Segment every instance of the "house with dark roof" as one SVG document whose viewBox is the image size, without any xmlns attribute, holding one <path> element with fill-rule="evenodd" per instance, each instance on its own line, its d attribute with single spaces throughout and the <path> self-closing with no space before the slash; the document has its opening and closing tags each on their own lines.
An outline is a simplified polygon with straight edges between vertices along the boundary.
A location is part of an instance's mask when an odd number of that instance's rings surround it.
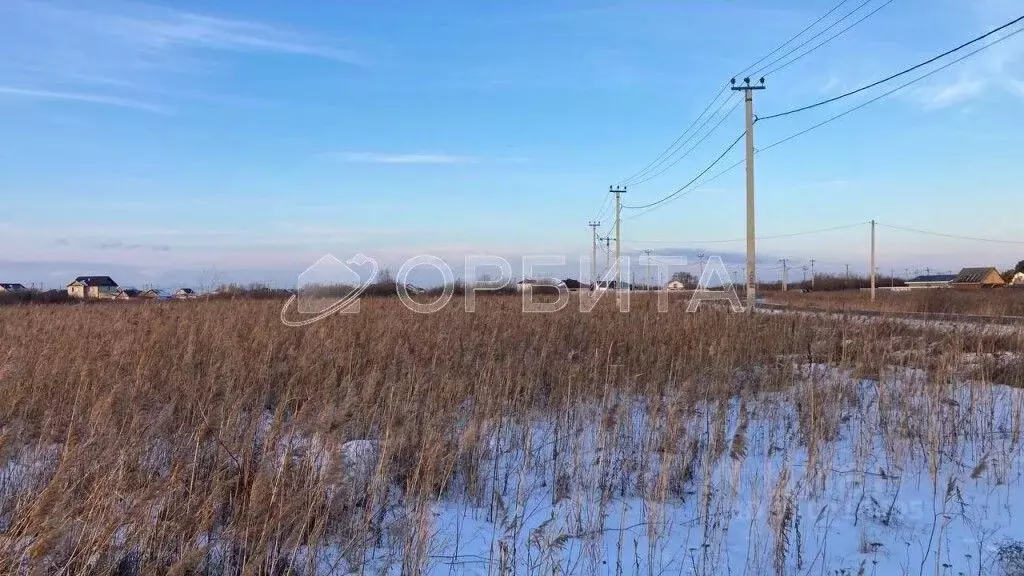
<svg viewBox="0 0 1024 576">
<path fill-rule="evenodd" d="M 181 288 L 174 292 L 173 298 L 178 299 L 187 299 L 194 298 L 198 295 L 190 288 L 184 287 L 186 288 Z"/>
<path fill-rule="evenodd" d="M 906 286 L 912 289 L 929 288 L 947 288 L 951 286 L 951 282 L 957 277 L 953 274 L 940 274 L 938 275 L 921 275 L 906 281 Z"/>
<path fill-rule="evenodd" d="M 996 267 L 969 267 L 961 270 L 951 282 L 952 286 L 958 288 L 977 288 L 1003 286 L 1007 284 Z"/>
<path fill-rule="evenodd" d="M 117 292 L 115 299 L 122 300 L 129 300 L 137 298 L 141 295 L 141 291 L 136 289 L 126 288 L 128 289 L 122 289 Z"/>
<path fill-rule="evenodd" d="M 19 283 L 0 283 L 0 293 L 13 292 L 22 292 L 27 291 L 27 288 L 23 285 Z"/>
<path fill-rule="evenodd" d="M 69 296 L 77 298 L 111 298 L 116 297 L 119 291 L 117 283 L 113 279 L 108 276 L 80 276 L 66 286 Z"/>
</svg>

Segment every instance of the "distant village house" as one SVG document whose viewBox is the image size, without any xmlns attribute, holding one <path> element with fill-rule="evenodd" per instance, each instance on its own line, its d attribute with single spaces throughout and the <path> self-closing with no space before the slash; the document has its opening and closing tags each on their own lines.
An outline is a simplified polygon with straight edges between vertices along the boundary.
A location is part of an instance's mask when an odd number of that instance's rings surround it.
<svg viewBox="0 0 1024 576">
<path fill-rule="evenodd" d="M 958 276 L 954 274 L 940 274 L 936 275 L 921 275 L 906 281 L 906 285 L 910 288 L 914 289 L 925 288 L 946 288 L 950 287 L 950 283 Z"/>
<path fill-rule="evenodd" d="M 119 292 L 118 285 L 113 279 L 108 276 L 80 276 L 67 286 L 67 292 L 69 296 L 76 298 L 113 298 L 117 296 Z"/>
<path fill-rule="evenodd" d="M 196 293 L 190 288 L 180 288 L 173 294 L 173 298 L 178 299 L 188 299 L 196 297 Z"/>
<path fill-rule="evenodd" d="M 115 299 L 122 300 L 127 300 L 136 298 L 140 296 L 141 291 L 134 289 L 123 289 L 118 292 Z"/>
<path fill-rule="evenodd" d="M 996 267 L 975 267 L 973 268 L 965 268 L 951 281 L 951 285 L 956 288 L 986 288 L 1006 285 L 1006 283 Z"/>
<path fill-rule="evenodd" d="M 27 291 L 27 288 L 23 285 L 19 283 L 0 283 L 0 293 L 13 292 L 22 292 Z"/>
</svg>

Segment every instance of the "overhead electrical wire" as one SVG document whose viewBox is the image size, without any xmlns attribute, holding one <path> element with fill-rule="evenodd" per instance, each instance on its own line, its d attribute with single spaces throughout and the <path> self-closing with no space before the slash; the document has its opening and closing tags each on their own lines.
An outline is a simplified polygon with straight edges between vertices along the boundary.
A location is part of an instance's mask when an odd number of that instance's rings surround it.
<svg viewBox="0 0 1024 576">
<path fill-rule="evenodd" d="M 608 192 L 603 203 L 601 207 L 595 215 L 591 220 L 593 222 L 599 222 L 604 216 L 607 210 L 610 205 L 612 194 Z"/>
<path fill-rule="evenodd" d="M 755 155 L 762 153 L 795 139 L 865 107 L 952 66 L 985 50 L 1011 38 L 1024 31 L 1024 26 L 983 46 L 977 48 L 939 67 L 900 85 L 856 106 L 834 115 L 822 121 L 756 150 Z M 649 204 L 647 209 L 623 218 L 625 220 L 637 218 L 658 207 L 665 202 L 681 197 L 693 192 L 719 178 L 743 164 L 745 159 L 740 160 L 718 172 L 691 189 L 689 189 L 707 170 L 703 171 L 693 180 L 660 201 Z M 1024 16 L 1015 21 L 1024 20 Z M 1006 25 L 999 28 L 1005 29 Z M 735 142 L 726 152 L 733 147 Z M 768 118 L 761 118 L 762 121 Z"/>
<path fill-rule="evenodd" d="M 817 234 L 848 229 L 870 224 L 869 220 L 855 223 L 826 228 L 774 235 L 754 237 L 757 240 L 766 240 L 779 239 Z M 746 238 L 730 239 L 674 241 L 627 240 L 631 244 L 666 244 L 675 243 L 698 244 L 731 243 L 745 241 Z"/>
<path fill-rule="evenodd" d="M 716 131 L 724 122 L 742 103 L 742 99 L 737 99 L 734 105 L 728 110 L 721 117 L 702 138 L 693 144 L 688 150 L 655 173 L 649 174 L 642 179 L 634 181 L 631 185 L 639 185 L 663 174 L 688 156 L 705 141 L 716 132 Z M 708 118 L 709 122 L 713 116 L 709 116 Z M 727 99 L 723 104 L 728 103 Z"/>
<path fill-rule="evenodd" d="M 816 51 L 823 46 L 829 43 L 866 20 L 893 2 L 895 0 L 888 0 L 851 24 L 814 46 L 810 49 L 783 63 L 765 72 L 757 74 L 763 76 L 768 76 L 788 67 L 808 55 Z"/>
<path fill-rule="evenodd" d="M 848 2 L 850 0 L 841 0 L 827 12 L 809 25 L 760 59 L 733 76 L 738 77 L 742 76 L 747 72 L 753 69 L 766 60 L 774 55 L 795 40 L 824 20 Z"/>
<path fill-rule="evenodd" d="M 674 192 L 667 195 L 660 199 L 650 203 L 641 205 L 623 205 L 623 208 L 630 209 L 644 209 L 659 205 L 670 200 L 681 193 L 705 174 L 721 161 L 740 141 L 745 135 L 747 131 L 743 131 L 739 135 L 717 158 L 688 183 L 678 189 Z"/>
<path fill-rule="evenodd" d="M 989 37 L 1024 20 L 1024 15 L 1021 16 L 968 41 L 956 47 L 908 68 L 884 78 L 843 94 L 783 112 L 761 117 L 757 120 L 763 121 L 781 117 L 805 111 L 825 105 L 848 97 L 870 89 L 917 70 Z M 993 45 L 989 43 L 986 47 Z M 1008 37 L 1003 37 L 1000 41 Z"/>
<path fill-rule="evenodd" d="M 664 162 L 679 148 L 686 145 L 676 146 L 696 127 L 723 95 L 728 92 L 728 85 L 723 85 L 701 112 L 679 136 L 647 165 L 636 173 L 618 182 L 619 185 L 627 186 L 645 175 L 657 166 Z M 741 76 L 748 71 L 754 68 L 783 49 L 830 16 L 850 0 L 841 0 L 823 15 L 752 64 L 733 76 Z M 837 21 L 841 23 L 849 14 Z M 792 49 L 787 55 L 793 53 Z M 821 35 L 820 33 L 811 39 Z"/>
<path fill-rule="evenodd" d="M 876 222 L 877 226 L 920 234 L 957 239 L 993 243 L 1020 245 L 1024 245 L 1024 241 L 1007 240 L 967 236 L 916 229 L 909 227 Z"/>
<path fill-rule="evenodd" d="M 941 66 L 877 96 L 856 106 L 786 137 L 758 150 L 758 152 L 764 152 L 830 123 L 873 103 L 952 66 L 978 53 L 1010 38 L 1024 31 L 1023 27 L 970 52 Z M 1024 20 L 1024 16 L 1017 20 Z"/>
<path fill-rule="evenodd" d="M 768 64 L 760 68 L 761 71 L 771 68 L 805 46 L 821 36 L 853 15 L 875 0 L 865 0 L 863 2 L 828 26 L 798 45 L 794 47 L 788 52 L 773 60 Z M 846 29 L 851 28 L 866 18 L 863 18 Z M 876 12 L 889 3 L 887 2 L 875 10 Z M 827 43 L 831 38 L 821 44 Z M 759 73 L 756 75 L 764 75 Z M 873 11 L 869 16 L 874 13 Z"/>
<path fill-rule="evenodd" d="M 625 186 L 629 185 L 638 178 L 643 176 L 649 171 L 658 163 L 669 156 L 678 143 L 690 133 L 722 95 L 728 90 L 724 84 L 719 91 L 692 123 L 664 150 L 647 165 L 636 173 L 629 177 L 618 182 L 619 185 Z M 728 98 L 716 111 L 720 110 L 728 100 Z"/>
</svg>

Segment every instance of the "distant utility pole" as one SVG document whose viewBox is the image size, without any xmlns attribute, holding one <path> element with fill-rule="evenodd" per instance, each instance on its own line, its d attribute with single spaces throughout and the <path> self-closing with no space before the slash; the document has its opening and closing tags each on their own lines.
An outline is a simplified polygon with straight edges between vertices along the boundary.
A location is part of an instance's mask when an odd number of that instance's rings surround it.
<svg viewBox="0 0 1024 576">
<path fill-rule="evenodd" d="M 621 289 L 621 264 L 620 266 L 621 250 L 621 195 L 627 192 L 625 187 L 610 187 L 610 192 L 615 195 L 615 239 L 616 243 L 615 254 L 616 286 L 616 290 Z"/>
<path fill-rule="evenodd" d="M 784 258 L 779 260 L 782 264 L 782 291 L 785 292 L 787 291 L 787 265 L 788 261 Z"/>
<path fill-rule="evenodd" d="M 894 270 L 892 266 L 890 268 L 890 288 L 894 287 Z"/>
<path fill-rule="evenodd" d="M 647 263 L 645 271 L 645 288 L 650 291 L 650 275 L 651 255 L 653 251 L 650 249 L 646 249 L 643 251 L 647 257 Z"/>
<path fill-rule="evenodd" d="M 801 267 L 801 269 L 803 273 L 803 280 L 802 285 L 806 287 L 807 279 L 808 266 L 806 266 L 806 265 Z"/>
<path fill-rule="evenodd" d="M 607 236 L 603 237 L 598 237 L 598 241 L 603 241 L 605 245 L 606 265 L 604 271 L 607 272 L 610 268 L 611 264 L 610 243 L 611 237 Z"/>
<path fill-rule="evenodd" d="M 746 296 L 748 313 L 753 313 L 756 300 L 755 223 L 755 189 L 754 166 L 754 124 L 753 91 L 764 89 L 764 78 L 760 78 L 760 85 L 752 85 L 748 76 L 742 86 L 736 86 L 735 77 L 730 81 L 733 91 L 743 90 L 745 94 L 746 122 L 745 134 L 746 142 L 746 206 L 747 222 L 746 243 L 747 259 L 746 274 L 747 291 Z"/>
<path fill-rule="evenodd" d="M 596 288 L 598 276 L 597 268 L 598 264 L 597 259 L 597 250 L 598 236 L 597 229 L 600 225 L 600 221 L 589 221 L 588 226 L 592 228 L 592 288 Z"/>
<path fill-rule="evenodd" d="M 811 289 L 813 290 L 815 286 L 815 276 L 814 267 L 816 260 L 811 258 L 810 262 L 811 284 Z"/>
<path fill-rule="evenodd" d="M 876 273 L 875 260 L 876 256 L 875 249 L 876 243 L 875 236 L 876 222 L 873 218 L 871 221 L 871 243 L 870 266 L 870 295 L 871 301 L 875 301 L 876 297 Z"/>
<path fill-rule="evenodd" d="M 849 264 L 845 264 L 845 288 L 849 288 L 850 281 L 850 277 Z"/>
</svg>

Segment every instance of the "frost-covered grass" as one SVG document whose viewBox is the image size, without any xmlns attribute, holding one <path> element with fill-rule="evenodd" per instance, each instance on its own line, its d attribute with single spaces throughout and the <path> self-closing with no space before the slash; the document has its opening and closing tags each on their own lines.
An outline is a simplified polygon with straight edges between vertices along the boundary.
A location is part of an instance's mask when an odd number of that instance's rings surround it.
<svg viewBox="0 0 1024 576">
<path fill-rule="evenodd" d="M 606 305 L 593 314 L 521 315 L 516 298 L 491 298 L 472 316 L 453 307 L 429 316 L 408 313 L 392 300 L 368 300 L 362 313 L 295 330 L 280 326 L 275 302 L 204 302 L 146 307 L 0 310 L 0 463 L 0 573 L 193 574 L 767 574 L 991 574 L 1014 567 L 1016 543 L 1024 541 L 1020 453 L 1024 375 L 1022 335 L 806 315 L 733 315 L 717 310 L 656 314 L 649 299 L 623 315 Z"/>
</svg>

